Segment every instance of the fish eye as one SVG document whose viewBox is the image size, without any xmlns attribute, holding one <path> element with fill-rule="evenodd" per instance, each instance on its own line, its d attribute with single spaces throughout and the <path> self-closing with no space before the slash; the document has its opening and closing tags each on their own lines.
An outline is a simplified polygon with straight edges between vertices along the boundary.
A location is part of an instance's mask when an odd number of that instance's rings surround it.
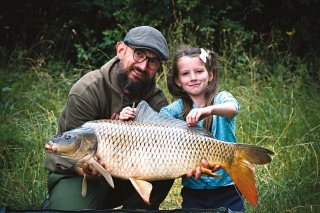
<svg viewBox="0 0 320 213">
<path fill-rule="evenodd" d="M 66 140 L 69 140 L 71 137 L 71 135 L 67 134 L 64 136 Z"/>
</svg>

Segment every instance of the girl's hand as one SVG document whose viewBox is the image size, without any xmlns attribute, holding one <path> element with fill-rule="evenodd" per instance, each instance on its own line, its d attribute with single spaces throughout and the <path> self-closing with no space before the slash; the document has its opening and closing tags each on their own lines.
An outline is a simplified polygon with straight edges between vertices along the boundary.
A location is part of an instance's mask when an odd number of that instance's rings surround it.
<svg viewBox="0 0 320 213">
<path fill-rule="evenodd" d="M 122 120 L 126 121 L 134 118 L 136 114 L 136 108 L 126 107 L 125 108 L 124 107 L 120 113 L 119 118 L 121 120 Z"/>
<path fill-rule="evenodd" d="M 201 172 L 201 168 L 202 167 L 198 166 L 194 169 L 189 170 L 189 172 L 185 175 L 189 178 L 193 176 L 194 176 L 196 180 L 199 180 L 202 174 Z M 214 172 L 215 172 L 219 170 L 220 169 L 220 165 L 215 165 L 214 167 L 210 167 L 208 161 L 207 161 L 204 159 L 202 159 L 201 162 L 201 166 L 205 168 L 211 169 L 213 173 Z"/>
<path fill-rule="evenodd" d="M 232 117 L 236 116 L 237 112 L 236 106 L 232 103 L 222 103 L 224 104 L 213 105 L 202 108 L 198 108 L 192 109 L 189 113 L 186 118 L 186 121 L 189 126 L 193 126 L 197 125 L 198 121 L 203 119 L 208 116 L 213 115 L 221 116 L 227 118 L 234 118 Z"/>
<path fill-rule="evenodd" d="M 210 111 L 208 111 L 206 107 L 204 108 L 198 108 L 192 109 L 186 117 L 186 121 L 189 127 L 190 126 L 196 126 L 198 122 L 198 121 L 203 119 L 207 116 L 210 115 Z"/>
</svg>

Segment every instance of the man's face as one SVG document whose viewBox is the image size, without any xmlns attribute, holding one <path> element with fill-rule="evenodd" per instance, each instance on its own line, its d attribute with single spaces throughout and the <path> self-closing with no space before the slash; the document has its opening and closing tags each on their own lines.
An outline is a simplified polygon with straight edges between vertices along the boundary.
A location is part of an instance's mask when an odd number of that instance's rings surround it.
<svg viewBox="0 0 320 213">
<path fill-rule="evenodd" d="M 123 44 L 125 49 L 123 50 L 123 54 L 118 64 L 117 75 L 118 80 L 123 90 L 133 94 L 141 93 L 150 87 L 154 80 L 155 75 L 158 70 L 153 70 L 148 67 L 148 59 L 144 61 L 139 63 L 134 60 L 133 56 L 134 50 Z M 151 58 L 155 58 L 158 56 L 154 52 L 149 50 L 143 49 L 141 51 Z"/>
</svg>

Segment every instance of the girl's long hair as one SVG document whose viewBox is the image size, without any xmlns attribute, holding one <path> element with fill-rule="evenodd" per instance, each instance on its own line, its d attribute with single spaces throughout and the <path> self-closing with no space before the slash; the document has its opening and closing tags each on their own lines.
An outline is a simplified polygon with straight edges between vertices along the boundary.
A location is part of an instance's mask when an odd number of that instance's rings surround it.
<svg viewBox="0 0 320 213">
<path fill-rule="evenodd" d="M 174 82 L 178 77 L 179 71 L 177 67 L 177 63 L 183 56 L 194 57 L 198 57 L 201 53 L 201 49 L 197 47 L 194 47 L 186 45 L 182 45 L 178 47 L 178 48 L 174 56 L 173 63 L 171 68 L 168 73 L 167 78 L 168 87 L 169 91 L 174 98 L 182 98 L 184 106 L 183 113 L 184 120 L 186 120 L 186 117 L 191 110 L 192 110 L 192 106 L 193 102 L 189 95 L 180 87 Z M 208 86 L 205 95 L 205 106 L 213 105 L 214 98 L 218 90 L 218 61 L 217 57 L 214 52 L 209 50 L 205 50 L 208 54 L 207 59 L 205 66 L 208 72 L 213 74 L 213 78 L 212 81 L 208 82 Z M 204 119 L 203 128 L 211 132 L 212 122 L 212 116 L 209 116 Z"/>
</svg>

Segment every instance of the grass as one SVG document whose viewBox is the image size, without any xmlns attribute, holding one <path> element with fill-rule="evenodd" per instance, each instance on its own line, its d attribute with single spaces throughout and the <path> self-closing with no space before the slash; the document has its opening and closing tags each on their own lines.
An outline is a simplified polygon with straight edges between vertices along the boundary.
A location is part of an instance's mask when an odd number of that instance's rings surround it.
<svg viewBox="0 0 320 213">
<path fill-rule="evenodd" d="M 238 142 L 255 144 L 269 148 L 276 152 L 271 164 L 256 167 L 256 183 L 259 193 L 259 201 L 257 207 L 253 207 L 245 201 L 246 210 L 253 213 L 288 212 L 292 213 L 305 212 L 320 212 L 320 177 L 319 173 L 320 143 L 320 104 L 319 85 L 314 84 L 308 78 L 305 66 L 297 64 L 295 73 L 281 62 L 276 68 L 278 73 L 275 77 L 263 73 L 264 78 L 260 78 L 261 67 L 258 68 L 256 61 L 248 59 L 239 72 L 235 73 L 236 68 L 228 67 L 228 61 L 221 62 L 220 90 L 226 90 L 232 93 L 237 99 L 242 107 L 237 117 L 237 129 L 236 134 Z M 0 122 L 0 207 L 10 206 L 15 209 L 38 209 L 41 203 L 47 196 L 46 182 L 47 174 L 43 167 L 45 153 L 43 147 L 45 141 L 55 135 L 58 117 L 65 102 L 69 91 L 72 85 L 83 73 L 61 63 L 50 64 L 45 68 L 35 66 L 31 67 L 17 67 L 3 66 L 0 70 L 1 105 Z M 161 205 L 161 209 L 165 210 L 181 208 L 180 180 L 177 179 L 168 196 Z M 164 79 L 166 72 L 166 66 L 164 72 L 158 76 L 158 82 L 170 99 Z"/>
</svg>

